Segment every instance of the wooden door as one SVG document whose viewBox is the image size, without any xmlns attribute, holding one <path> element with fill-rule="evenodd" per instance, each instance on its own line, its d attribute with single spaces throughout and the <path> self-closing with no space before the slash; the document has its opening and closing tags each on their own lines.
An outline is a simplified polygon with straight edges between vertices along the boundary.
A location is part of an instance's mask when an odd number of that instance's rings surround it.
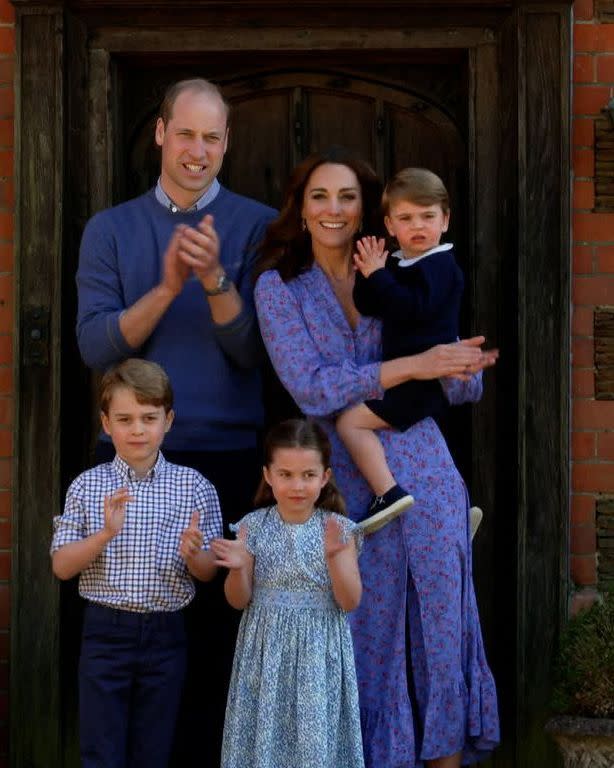
<svg viewBox="0 0 614 768">
<path fill-rule="evenodd" d="M 371 163 L 383 181 L 403 166 L 423 166 L 440 174 L 450 192 L 452 213 L 450 233 L 467 280 L 460 327 L 464 336 L 474 330 L 476 253 L 469 200 L 472 185 L 471 80 L 469 57 L 456 51 L 396 53 L 388 55 L 381 52 L 365 63 L 363 56 L 331 53 L 321 56 L 318 68 L 300 56 L 262 56 L 258 68 L 241 57 L 219 55 L 203 66 L 160 67 L 131 58 L 114 62 L 110 68 L 113 86 L 109 111 L 113 168 L 110 205 L 141 194 L 157 182 L 161 157 L 152 136 L 165 86 L 184 77 L 203 75 L 219 83 L 232 106 L 230 144 L 220 179 L 230 189 L 278 207 L 292 167 L 309 153 L 342 143 Z M 511 577 L 515 552 L 505 543 L 495 552 L 493 510 L 484 499 L 472 497 L 486 507 L 487 520 L 480 532 L 483 558 L 476 563 L 475 578 L 485 638 L 490 655 L 506 647 L 512 615 L 503 623 L 497 615 L 495 600 L 505 596 L 512 602 L 514 585 Z M 480 476 L 494 477 L 493 455 L 476 461 L 471 441 L 478 422 L 496 428 L 493 398 L 473 411 L 468 405 L 452 409 L 443 426 L 451 451 L 469 487 L 481 490 Z M 67 709 L 74 711 L 76 705 L 73 685 L 79 617 L 76 594 L 65 588 L 62 595 L 61 653 L 66 660 L 63 693 Z M 269 369 L 264 378 L 270 423 L 293 412 L 293 404 Z M 66 460 L 75 473 L 89 463 L 84 454 Z M 97 408 L 92 407 L 90 446 L 98 431 Z M 492 560 L 508 564 L 492 577 Z M 512 703 L 515 691 L 502 689 L 502 697 Z M 74 718 L 69 715 L 65 729 L 74 735 Z M 67 766 L 77 762 L 77 753 L 66 754 Z M 496 339 L 497 328 L 481 329 Z"/>
<path fill-rule="evenodd" d="M 87 408 L 86 375 L 74 343 L 75 291 L 74 282 L 79 236 L 89 214 L 144 190 L 157 175 L 158 161 L 148 126 L 169 82 L 201 74 L 222 84 L 237 107 L 233 139 L 223 179 L 235 189 L 275 203 L 288 168 L 316 142 L 341 141 L 364 153 L 384 175 L 409 161 L 433 165 L 444 156 L 453 160 L 441 173 L 452 188 L 455 232 L 468 282 L 464 330 L 484 330 L 504 351 L 496 372 L 489 374 L 485 399 L 465 417 L 470 426 L 460 433 L 464 474 L 487 515 L 474 547 L 480 609 L 503 712 L 503 743 L 490 762 L 498 767 L 554 765 L 553 750 L 542 732 L 550 677 L 548 661 L 565 607 L 569 357 L 569 177 L 560 158 L 568 156 L 570 2 L 537 3 L 523 0 L 408 2 L 356 0 L 349 18 L 346 4 L 314 0 L 298 3 L 227 3 L 126 0 L 64 2 L 12 0 L 19 7 L 17 177 L 22 180 L 18 201 L 19 327 L 26 342 L 30 309 L 49 308 L 51 351 L 48 366 L 29 360 L 25 343 L 18 351 L 19 398 L 15 429 L 18 472 L 15 496 L 11 634 L 11 748 L 14 765 L 76 766 L 70 696 L 58 688 L 59 657 L 73 661 L 71 615 L 60 603 L 47 560 L 49 508 L 60 509 L 62 488 L 87 462 L 81 419 Z M 264 128 L 241 138 L 242 113 Z M 63 682 L 74 687 L 74 677 L 63 667 Z"/>
</svg>

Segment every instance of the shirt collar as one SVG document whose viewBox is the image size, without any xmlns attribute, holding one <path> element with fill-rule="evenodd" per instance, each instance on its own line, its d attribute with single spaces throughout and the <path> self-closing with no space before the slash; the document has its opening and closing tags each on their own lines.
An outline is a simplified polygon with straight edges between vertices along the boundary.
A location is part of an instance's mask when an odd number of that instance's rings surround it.
<svg viewBox="0 0 614 768">
<path fill-rule="evenodd" d="M 453 248 L 453 243 L 443 243 L 429 250 L 417 257 L 407 258 L 405 254 L 401 249 L 391 254 L 391 257 L 399 260 L 399 266 L 405 267 L 406 266 L 410 266 L 427 257 L 436 253 L 447 251 Z"/>
<path fill-rule="evenodd" d="M 188 208 L 181 208 L 168 196 L 162 187 L 160 177 L 155 188 L 155 194 L 157 201 L 172 213 L 189 213 L 201 210 L 212 202 L 217 196 L 220 190 L 220 185 L 216 177 L 210 186 L 204 193 L 193 205 Z"/>
<path fill-rule="evenodd" d="M 122 480 L 129 482 L 133 482 L 141 480 L 148 480 L 152 482 L 161 475 L 167 463 L 160 450 L 156 462 L 143 478 L 137 478 L 135 471 L 116 453 L 112 463 L 113 467 Z"/>
</svg>

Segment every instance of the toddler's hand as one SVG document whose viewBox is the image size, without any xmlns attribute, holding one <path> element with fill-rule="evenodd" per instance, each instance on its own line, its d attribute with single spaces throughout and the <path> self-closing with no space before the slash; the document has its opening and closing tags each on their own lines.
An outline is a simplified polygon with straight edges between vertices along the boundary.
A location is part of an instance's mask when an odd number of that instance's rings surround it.
<svg viewBox="0 0 614 768">
<path fill-rule="evenodd" d="M 123 526 L 125 518 L 126 504 L 134 499 L 130 495 L 128 489 L 124 487 L 119 489 L 113 493 L 104 498 L 104 513 L 105 523 L 104 528 L 107 533 L 113 538 L 118 535 Z"/>
<path fill-rule="evenodd" d="M 179 550 L 182 557 L 185 561 L 195 556 L 201 551 L 203 540 L 203 535 L 198 526 L 200 515 L 198 511 L 193 511 L 191 518 L 189 527 L 181 533 Z"/>
<path fill-rule="evenodd" d="M 388 251 L 384 250 L 385 242 L 383 238 L 378 240 L 375 236 L 366 236 L 357 242 L 357 253 L 353 254 L 354 263 L 358 269 L 365 278 L 370 276 L 373 272 L 384 267 L 388 255 Z"/>
<path fill-rule="evenodd" d="M 342 528 L 338 521 L 331 516 L 329 516 L 326 521 L 325 525 L 324 544 L 325 558 L 330 559 L 345 550 L 350 546 L 351 542 L 349 538 L 345 539 Z"/>
<path fill-rule="evenodd" d="M 216 557 L 215 565 L 225 567 L 231 570 L 244 568 L 248 566 L 252 558 L 246 547 L 247 531 L 246 526 L 241 526 L 236 540 L 221 539 L 215 539 L 211 541 L 211 548 Z"/>
</svg>

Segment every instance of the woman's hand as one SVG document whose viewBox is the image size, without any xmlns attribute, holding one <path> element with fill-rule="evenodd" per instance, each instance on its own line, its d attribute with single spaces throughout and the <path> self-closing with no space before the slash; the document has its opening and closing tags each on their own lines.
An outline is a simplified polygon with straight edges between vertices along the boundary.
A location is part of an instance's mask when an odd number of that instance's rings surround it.
<svg viewBox="0 0 614 768">
<path fill-rule="evenodd" d="M 412 378 L 425 380 L 451 376 L 462 378 L 467 378 L 482 370 L 495 364 L 499 354 L 498 349 L 482 350 L 481 346 L 485 341 L 484 336 L 477 336 L 454 343 L 438 345 L 422 353 L 407 358 L 413 361 L 414 372 Z"/>
<path fill-rule="evenodd" d="M 428 380 L 449 377 L 468 379 L 476 373 L 495 364 L 499 354 L 497 349 L 482 351 L 481 346 L 485 341 L 484 336 L 477 336 L 454 343 L 437 345 L 424 352 L 383 362 L 380 369 L 380 381 L 382 386 L 387 389 L 410 380 Z"/>
</svg>

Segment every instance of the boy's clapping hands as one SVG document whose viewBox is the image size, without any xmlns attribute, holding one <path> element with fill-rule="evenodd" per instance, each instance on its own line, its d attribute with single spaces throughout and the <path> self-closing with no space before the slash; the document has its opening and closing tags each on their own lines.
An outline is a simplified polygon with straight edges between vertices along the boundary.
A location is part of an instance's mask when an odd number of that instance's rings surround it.
<svg viewBox="0 0 614 768">
<path fill-rule="evenodd" d="M 185 561 L 195 556 L 201 551 L 203 540 L 203 535 L 198 526 L 199 525 L 200 513 L 197 511 L 193 511 L 190 521 L 190 525 L 181 533 L 180 542 L 180 553 Z"/>
<path fill-rule="evenodd" d="M 113 538 L 119 534 L 124 524 L 126 508 L 127 503 L 133 500 L 128 489 L 123 487 L 104 498 L 104 516 L 105 522 L 104 529 L 110 538 Z"/>
</svg>

